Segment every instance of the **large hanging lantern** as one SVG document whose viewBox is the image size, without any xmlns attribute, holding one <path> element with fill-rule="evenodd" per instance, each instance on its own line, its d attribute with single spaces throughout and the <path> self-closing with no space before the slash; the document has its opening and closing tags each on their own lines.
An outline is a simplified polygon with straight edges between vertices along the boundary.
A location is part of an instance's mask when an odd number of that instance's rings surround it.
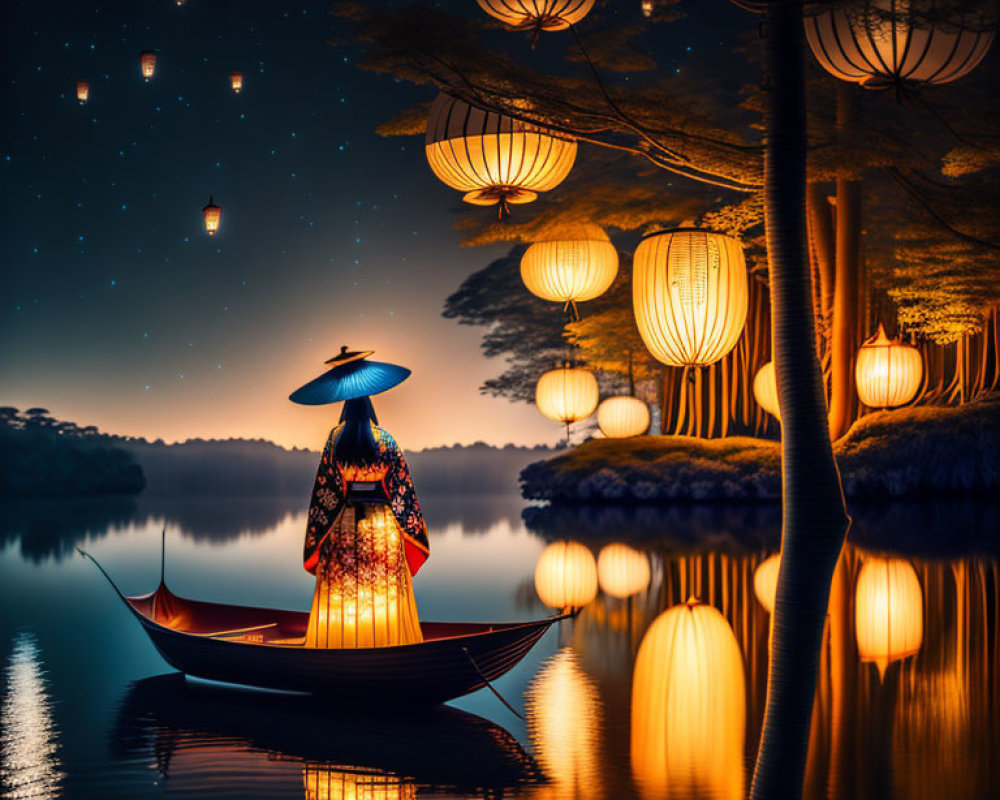
<svg viewBox="0 0 1000 800">
<path fill-rule="evenodd" d="M 646 632 L 636 657 L 632 691 L 631 756 L 632 772 L 644 800 L 697 797 L 742 800 L 744 788 L 743 754 L 746 716 L 743 659 L 735 636 L 726 619 L 713 607 L 692 600 L 661 613 Z"/>
<path fill-rule="evenodd" d="M 642 339 L 655 358 L 669 366 L 705 366 L 721 359 L 735 346 L 746 320 L 748 301 L 747 273 L 742 247 L 738 240 L 730 236 L 706 230 L 677 229 L 649 234 L 640 243 L 634 255 L 633 276 L 633 303 L 636 322 Z"/>
<path fill-rule="evenodd" d="M 780 554 L 774 554 L 767 558 L 756 567 L 753 578 L 754 592 L 758 601 L 768 613 L 772 612 L 775 601 L 777 584 L 780 567 Z"/>
<path fill-rule="evenodd" d="M 753 385 L 753 395 L 758 404 L 765 411 L 773 416 L 780 422 L 780 411 L 774 362 L 770 360 L 760 368 L 754 378 Z"/>
<path fill-rule="evenodd" d="M 81 104 L 86 103 L 89 98 L 89 82 L 85 81 L 76 81 L 76 90 L 77 98 Z"/>
<path fill-rule="evenodd" d="M 650 423 L 650 413 L 647 404 L 641 400 L 631 395 L 625 395 L 607 398 L 601 402 L 597 409 L 597 419 L 599 428 L 607 438 L 627 438 L 642 435 L 648 430 Z"/>
<path fill-rule="evenodd" d="M 540 412 L 548 418 L 568 425 L 591 415 L 598 404 L 599 394 L 597 381 L 593 373 L 585 369 L 567 365 L 544 373 L 538 380 L 535 394 L 536 404 Z"/>
<path fill-rule="evenodd" d="M 858 83 L 868 88 L 883 88 L 904 84 L 943 84 L 964 76 L 978 65 L 990 47 L 994 34 L 993 29 L 977 31 L 964 26 L 962 18 L 953 23 L 922 23 L 914 15 L 915 3 L 908 0 L 858 0 L 852 3 L 817 4 L 804 17 L 806 37 L 814 55 L 825 70 L 841 80 Z"/>
<path fill-rule="evenodd" d="M 643 553 L 623 543 L 612 543 L 601 549 L 597 561 L 597 571 L 600 588 L 608 595 L 618 598 L 627 598 L 646 589 L 651 579 L 651 572 L 648 557 Z"/>
<path fill-rule="evenodd" d="M 568 304 L 594 299 L 604 293 L 613 283 L 618 271 L 618 254 L 606 233 L 597 225 L 587 224 L 565 229 L 550 239 L 535 241 L 525 252 L 520 261 L 521 276 L 525 285 L 533 294 L 546 300 Z"/>
<path fill-rule="evenodd" d="M 880 324 L 877 333 L 863 343 L 858 354 L 856 366 L 856 382 L 859 399 L 866 406 L 883 409 L 903 405 L 911 401 L 919 390 L 923 376 L 923 361 L 919 350 L 899 339 L 889 340 Z"/>
<path fill-rule="evenodd" d="M 855 624 L 859 656 L 863 662 L 875 662 L 881 679 L 889 663 L 916 654 L 922 645 L 923 631 L 923 597 L 918 577 L 912 565 L 904 559 L 871 557 L 865 559 L 858 577 L 855 600 Z"/>
<path fill-rule="evenodd" d="M 556 609 L 581 608 L 587 605 L 596 597 L 598 589 L 597 570 L 594 558 L 589 549 L 580 543 L 571 541 L 559 541 L 550 545 L 544 550 L 537 563 L 534 578 L 536 591 L 543 604 Z"/>
<path fill-rule="evenodd" d="M 476 205 L 526 203 L 535 200 L 538 192 L 551 190 L 564 180 L 574 163 L 577 146 L 575 141 L 560 137 L 502 114 L 475 108 L 463 101 L 442 93 L 432 105 L 427 127 L 425 150 L 430 167 L 437 177 L 450 187 L 465 192 L 463 201 Z"/>
<path fill-rule="evenodd" d="M 543 787 L 542 796 L 554 800 L 603 800 L 606 796 L 603 784 L 601 754 L 602 701 L 597 686 L 581 668 L 578 655 L 572 648 L 566 647 L 557 652 L 540 670 L 525 694 L 526 721 L 534 752 L 550 785 Z"/>
<path fill-rule="evenodd" d="M 208 203 L 202 208 L 206 230 L 210 236 L 214 236 L 219 227 L 221 216 L 221 207 L 215 205 L 211 194 Z"/>
<path fill-rule="evenodd" d="M 230 73 L 230 78 L 232 90 L 239 95 L 243 87 L 243 73 L 238 71 Z"/>
<path fill-rule="evenodd" d="M 145 80 L 148 81 L 154 76 L 157 57 L 156 53 L 151 50 L 145 50 L 140 55 L 140 62 L 141 72 Z"/>
<path fill-rule="evenodd" d="M 531 29 L 549 31 L 562 30 L 581 21 L 593 7 L 595 0 L 478 0 L 480 7 L 488 14 L 515 29 Z"/>
</svg>

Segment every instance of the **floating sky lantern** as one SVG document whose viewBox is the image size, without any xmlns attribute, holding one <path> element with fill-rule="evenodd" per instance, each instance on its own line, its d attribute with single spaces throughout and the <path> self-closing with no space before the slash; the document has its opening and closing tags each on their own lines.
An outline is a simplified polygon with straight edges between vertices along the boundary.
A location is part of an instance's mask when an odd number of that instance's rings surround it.
<svg viewBox="0 0 1000 800">
<path fill-rule="evenodd" d="M 463 201 L 476 205 L 500 204 L 502 211 L 508 204 L 526 203 L 535 200 L 538 192 L 550 190 L 562 182 L 572 168 L 577 148 L 576 142 L 501 114 L 476 108 L 463 101 L 441 93 L 432 106 L 427 127 L 425 150 L 430 167 L 437 177 L 450 187 L 465 192 Z"/>
<path fill-rule="evenodd" d="M 646 589 L 652 579 L 648 557 L 643 553 L 623 543 L 613 543 L 603 547 L 598 556 L 597 569 L 599 586 L 608 595 L 618 598 L 628 598 Z"/>
<path fill-rule="evenodd" d="M 748 296 L 746 267 L 741 242 L 730 236 L 706 230 L 677 229 L 652 233 L 643 238 L 635 252 L 633 271 L 633 304 L 636 321 L 642 339 L 655 358 L 669 366 L 704 366 L 719 360 L 734 347 L 743 329 L 747 314 Z"/>
<path fill-rule="evenodd" d="M 588 548 L 578 542 L 560 541 L 550 545 L 544 550 L 537 563 L 534 576 L 536 592 L 543 604 L 556 609 L 581 608 L 589 603 L 596 597 L 598 589 L 597 569 L 593 555 Z"/>
<path fill-rule="evenodd" d="M 854 3 L 818 4 L 804 17 L 806 38 L 814 55 L 826 71 L 841 80 L 858 83 L 868 88 L 883 88 L 905 84 L 941 84 L 956 80 L 976 67 L 989 49 L 994 36 L 993 28 L 978 30 L 967 27 L 964 21 L 930 23 L 916 19 L 912 4 L 906 0 L 858 0 Z"/>
<path fill-rule="evenodd" d="M 775 601 L 777 584 L 780 565 L 780 554 L 774 554 L 767 558 L 756 567 L 753 578 L 754 592 L 758 601 L 768 613 L 772 612 Z"/>
<path fill-rule="evenodd" d="M 532 746 L 549 785 L 544 787 L 543 796 L 552 800 L 602 800 L 606 797 L 601 770 L 601 741 L 602 701 L 596 685 L 584 672 L 579 663 L 579 658 L 572 648 L 566 647 L 557 652 L 541 669 L 525 694 L 526 719 Z"/>
<path fill-rule="evenodd" d="M 586 224 L 562 229 L 547 239 L 536 241 L 525 252 L 520 261 L 521 276 L 525 285 L 533 294 L 544 299 L 569 305 L 595 298 L 604 293 L 613 283 L 618 271 L 618 254 L 606 233 L 598 225 Z"/>
<path fill-rule="evenodd" d="M 537 408 L 547 418 L 569 425 L 591 415 L 598 404 L 599 394 L 597 381 L 593 373 L 585 369 L 568 365 L 546 372 L 538 379 L 535 396 Z"/>
<path fill-rule="evenodd" d="M 243 87 L 243 73 L 238 71 L 230 73 L 230 78 L 232 90 L 239 95 Z"/>
<path fill-rule="evenodd" d="M 855 600 L 855 617 L 858 651 L 862 662 L 875 662 L 881 679 L 889 663 L 914 655 L 920 650 L 923 637 L 923 596 L 918 577 L 912 565 L 906 560 L 895 558 L 868 557 L 864 561 L 857 580 Z"/>
<path fill-rule="evenodd" d="M 157 57 L 156 53 L 151 50 L 145 50 L 140 55 L 140 62 L 141 72 L 145 80 L 148 81 L 154 76 Z"/>
<path fill-rule="evenodd" d="M 86 103 L 89 98 L 89 90 L 90 86 L 88 81 L 76 81 L 76 90 L 77 98 L 81 104 Z"/>
<path fill-rule="evenodd" d="M 648 430 L 650 423 L 650 412 L 647 404 L 638 398 L 630 395 L 623 395 L 606 398 L 597 408 L 597 419 L 599 428 L 607 438 L 627 438 L 642 435 Z"/>
<path fill-rule="evenodd" d="M 202 208 L 206 230 L 210 236 L 214 236 L 219 227 L 221 216 L 221 207 L 215 204 L 211 194 L 208 203 Z"/>
<path fill-rule="evenodd" d="M 480 7 L 488 14 L 515 29 L 530 29 L 550 31 L 562 30 L 581 21 L 593 7 L 595 0 L 478 0 Z"/>
<path fill-rule="evenodd" d="M 632 689 L 631 760 L 633 774 L 643 800 L 702 797 L 723 800 L 742 800 L 744 788 L 743 754 L 746 713 L 743 659 L 734 634 L 725 618 L 714 608 L 692 599 L 659 615 L 645 634 L 636 658 Z"/>
<path fill-rule="evenodd" d="M 654 0 L 641 0 L 641 10 L 643 17 L 647 18 L 651 18 L 654 10 Z"/>
<path fill-rule="evenodd" d="M 862 344 L 858 354 L 855 373 L 859 399 L 866 406 L 883 409 L 903 405 L 913 400 L 919 390 L 923 376 L 923 363 L 921 353 L 917 348 L 905 343 L 900 339 L 889 340 L 880 324 L 876 333 Z"/>
<path fill-rule="evenodd" d="M 773 416 L 780 422 L 781 417 L 777 390 L 775 369 L 773 360 L 763 365 L 754 377 L 753 386 L 753 394 L 757 402 L 765 411 Z"/>
</svg>

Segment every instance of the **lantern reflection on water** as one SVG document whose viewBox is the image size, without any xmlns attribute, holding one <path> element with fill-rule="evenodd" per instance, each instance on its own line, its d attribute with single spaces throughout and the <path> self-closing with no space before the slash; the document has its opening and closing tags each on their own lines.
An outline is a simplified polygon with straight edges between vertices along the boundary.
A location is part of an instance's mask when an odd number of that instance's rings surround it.
<svg viewBox="0 0 1000 800">
<path fill-rule="evenodd" d="M 503 114 L 476 108 L 463 101 L 442 93 L 432 104 L 426 132 L 425 151 L 431 169 L 440 180 L 452 188 L 465 192 L 463 201 L 476 205 L 527 203 L 536 200 L 537 192 L 551 190 L 565 179 L 573 165 L 577 149 L 577 142 L 556 136 L 537 126 L 530 125 Z"/>
<path fill-rule="evenodd" d="M 596 597 L 598 588 L 597 570 L 594 558 L 589 549 L 580 543 L 571 541 L 559 541 L 550 545 L 544 550 L 537 563 L 534 576 L 536 591 L 542 603 L 555 609 L 580 608 L 588 604 Z"/>
<path fill-rule="evenodd" d="M 140 62 L 141 72 L 145 80 L 149 80 L 154 76 L 157 57 L 156 53 L 151 50 L 145 50 L 140 55 Z"/>
<path fill-rule="evenodd" d="M 636 658 L 632 689 L 631 755 L 632 771 L 643 799 L 702 797 L 737 800 L 743 797 L 744 781 L 743 753 L 746 711 L 743 659 L 734 634 L 725 618 L 715 608 L 691 599 L 660 614 L 647 631 Z"/>
<path fill-rule="evenodd" d="M 416 796 L 416 787 L 394 774 L 375 770 L 339 766 L 333 767 L 322 765 L 308 764 L 303 769 L 303 784 L 305 792 L 305 800 L 414 800 Z"/>
<path fill-rule="evenodd" d="M 594 683 L 582 670 L 576 652 L 567 647 L 561 650 L 547 662 L 532 682 L 525 695 L 526 717 L 530 737 L 535 753 L 550 784 L 551 792 L 541 792 L 540 796 L 554 800 L 600 800 L 605 797 L 599 760 L 602 708 L 600 695 Z"/>
<path fill-rule="evenodd" d="M 652 233 L 643 238 L 636 250 L 633 263 L 633 309 L 640 335 L 652 355 L 669 366 L 706 366 L 719 360 L 734 347 L 743 329 L 747 314 L 748 300 L 747 272 L 741 242 L 733 237 L 707 230 L 677 229 Z"/>
<path fill-rule="evenodd" d="M 627 545 L 620 543 L 613 543 L 606 546 L 600 551 L 597 562 L 598 581 L 602 590 L 609 595 L 619 598 L 626 598 L 641 592 L 649 585 L 651 577 L 649 562 L 646 555 Z"/>
<path fill-rule="evenodd" d="M 780 554 L 774 554 L 763 561 L 755 569 L 753 579 L 755 597 L 768 613 L 772 612 L 775 600 L 777 583 L 780 566 Z"/>
<path fill-rule="evenodd" d="M 862 662 L 875 662 L 881 679 L 889 663 L 916 654 L 923 643 L 923 596 L 919 580 L 913 566 L 906 560 L 895 558 L 867 557 L 864 561 L 857 580 L 855 599 L 855 617 L 858 651 Z"/>
</svg>

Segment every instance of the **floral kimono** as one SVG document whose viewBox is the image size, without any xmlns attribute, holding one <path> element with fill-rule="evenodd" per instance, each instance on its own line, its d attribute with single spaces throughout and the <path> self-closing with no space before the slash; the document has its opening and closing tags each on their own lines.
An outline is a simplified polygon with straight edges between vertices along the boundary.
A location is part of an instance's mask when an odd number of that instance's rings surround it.
<svg viewBox="0 0 1000 800">
<path fill-rule="evenodd" d="M 411 579 L 429 555 L 426 527 L 406 463 L 394 439 L 383 429 L 371 426 L 378 447 L 374 464 L 338 463 L 333 453 L 343 425 L 332 430 L 320 463 L 310 505 L 304 551 L 304 568 L 317 577 L 305 643 L 308 648 L 358 648 L 408 644 L 423 641 Z"/>
</svg>

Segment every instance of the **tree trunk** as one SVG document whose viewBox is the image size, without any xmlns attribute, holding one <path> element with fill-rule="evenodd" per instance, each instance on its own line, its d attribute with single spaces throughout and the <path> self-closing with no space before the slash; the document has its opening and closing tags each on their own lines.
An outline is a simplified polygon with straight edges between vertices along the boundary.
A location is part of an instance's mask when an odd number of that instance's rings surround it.
<svg viewBox="0 0 1000 800">
<path fill-rule="evenodd" d="M 763 58 L 769 94 L 765 159 L 765 215 L 771 282 L 772 334 L 779 398 L 782 411 L 782 467 L 783 501 L 782 559 L 772 619 L 765 718 L 750 795 L 753 800 L 777 800 L 801 797 L 817 672 L 832 575 L 849 525 L 829 435 L 821 371 L 817 356 L 806 237 L 805 197 L 806 155 L 805 100 L 802 8 L 799 0 L 773 0 L 768 4 Z"/>
<path fill-rule="evenodd" d="M 856 416 L 857 406 L 853 361 L 859 346 L 858 308 L 861 287 L 860 278 L 861 181 L 842 178 L 836 181 L 836 281 L 831 334 L 831 356 L 830 435 L 834 440 L 844 433 Z M 841 81 L 837 94 L 837 125 L 843 134 L 856 117 L 857 86 Z"/>
</svg>

